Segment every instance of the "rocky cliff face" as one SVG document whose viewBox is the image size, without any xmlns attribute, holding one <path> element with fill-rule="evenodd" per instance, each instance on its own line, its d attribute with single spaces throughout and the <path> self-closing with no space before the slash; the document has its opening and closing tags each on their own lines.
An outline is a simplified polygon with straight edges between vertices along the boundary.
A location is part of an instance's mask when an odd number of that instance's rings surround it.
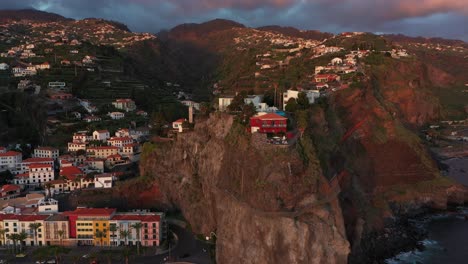
<svg viewBox="0 0 468 264">
<path fill-rule="evenodd" d="M 344 223 L 337 195 L 339 190 L 333 189 L 323 177 L 312 147 L 307 141 L 297 143 L 299 149 L 264 145 L 261 138 L 251 138 L 242 126 L 233 121 L 232 116 L 214 114 L 208 120 L 197 122 L 194 132 L 180 134 L 174 143 L 161 144 L 141 162 L 142 174 L 153 178 L 159 186 L 164 200 L 181 210 L 195 232 L 207 235 L 214 231 L 217 236 L 217 263 L 258 263 L 346 263 L 349 252 L 349 245 L 345 235 Z"/>
</svg>

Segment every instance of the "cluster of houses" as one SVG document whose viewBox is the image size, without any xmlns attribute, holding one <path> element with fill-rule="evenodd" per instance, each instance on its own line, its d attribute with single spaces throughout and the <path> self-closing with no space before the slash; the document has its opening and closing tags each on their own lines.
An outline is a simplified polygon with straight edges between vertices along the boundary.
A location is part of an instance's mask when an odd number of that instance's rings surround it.
<svg viewBox="0 0 468 264">
<path fill-rule="evenodd" d="M 15 188 L 14 192 L 6 192 L 2 193 L 2 199 L 7 200 L 16 197 L 20 191 L 26 189 L 43 188 L 48 195 L 51 195 L 83 188 L 111 188 L 121 173 L 104 173 L 106 166 L 127 162 L 130 158 L 124 159 L 118 153 L 111 157 L 99 158 L 104 156 L 100 151 L 101 157 L 95 157 L 94 152 L 90 155 L 74 155 L 68 154 L 59 156 L 59 150 L 54 148 L 46 147 L 39 147 L 34 150 L 33 157 L 23 160 L 21 152 L 11 151 L 7 151 L 5 147 L 0 147 L 0 171 L 9 171 L 15 176 L 7 188 Z M 132 143 L 136 146 L 128 146 L 123 147 L 126 157 L 131 157 L 137 160 L 137 143 Z"/>
<path fill-rule="evenodd" d="M 69 246 L 79 246 L 83 245 L 98 246 L 115 246 L 134 245 L 138 244 L 145 247 L 152 247 L 159 246 L 166 238 L 166 226 L 164 213 L 159 213 L 144 211 L 138 211 L 123 213 L 117 212 L 117 210 L 112 208 L 86 208 L 80 207 L 72 211 L 58 212 L 42 211 L 38 211 L 34 213 L 23 213 L 13 212 L 0 214 L 0 229 L 5 231 L 4 239 L 0 240 L 0 245 L 13 245 L 14 241 L 11 240 L 9 235 L 13 234 L 26 233 L 27 235 L 25 241 L 16 241 L 16 243 L 29 246 L 48 246 L 52 245 Z M 49 200 L 43 200 L 44 204 Z"/>
</svg>

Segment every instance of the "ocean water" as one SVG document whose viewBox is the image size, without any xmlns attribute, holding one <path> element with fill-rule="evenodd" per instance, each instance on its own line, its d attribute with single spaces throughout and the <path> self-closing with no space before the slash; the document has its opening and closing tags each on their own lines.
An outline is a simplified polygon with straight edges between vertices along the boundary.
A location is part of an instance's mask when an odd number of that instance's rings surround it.
<svg viewBox="0 0 468 264">
<path fill-rule="evenodd" d="M 461 264 L 468 263 L 468 222 L 462 214 L 456 214 L 452 215 L 440 215 L 432 217 L 431 218 L 428 223 L 428 238 L 420 243 L 424 245 L 425 249 L 421 251 L 417 250 L 407 252 L 403 252 L 392 258 L 385 261 L 388 264 Z"/>
</svg>

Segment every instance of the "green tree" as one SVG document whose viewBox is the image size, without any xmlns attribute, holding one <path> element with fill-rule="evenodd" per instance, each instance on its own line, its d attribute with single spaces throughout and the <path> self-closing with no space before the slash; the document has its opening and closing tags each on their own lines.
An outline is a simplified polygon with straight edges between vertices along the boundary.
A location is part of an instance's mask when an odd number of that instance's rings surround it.
<svg viewBox="0 0 468 264">
<path fill-rule="evenodd" d="M 243 92 L 237 94 L 233 99 L 231 103 L 228 107 L 228 110 L 232 112 L 237 112 L 242 111 L 242 109 L 245 104 L 244 100 L 247 96 L 247 94 L 245 91 L 241 91 Z"/>
<path fill-rule="evenodd" d="M 290 98 L 292 99 L 289 99 L 285 107 L 285 111 L 290 112 L 296 112 L 298 108 L 298 105 L 295 98 Z"/>
<path fill-rule="evenodd" d="M 125 244 L 126 247 L 128 244 L 128 240 L 130 233 L 128 230 L 120 230 L 120 237 L 121 239 L 124 238 Z"/>
<path fill-rule="evenodd" d="M 20 232 L 17 236 L 18 241 L 20 242 L 20 252 L 21 252 L 23 248 L 22 247 L 24 243 L 24 242 L 28 237 L 28 235 L 24 230 Z"/>
<path fill-rule="evenodd" d="M 140 232 L 142 227 L 142 223 L 138 222 L 134 224 L 131 227 L 135 229 L 136 230 L 137 246 L 137 255 L 140 255 Z"/>
<path fill-rule="evenodd" d="M 37 233 L 38 229 L 43 225 L 40 223 L 30 223 L 29 226 L 30 230 L 34 231 L 33 232 L 34 241 L 34 245 L 36 246 L 38 245 L 37 242 Z"/>
<path fill-rule="evenodd" d="M 299 110 L 300 109 L 306 109 L 308 108 L 310 104 L 309 103 L 309 99 L 307 97 L 306 93 L 302 92 L 301 91 L 298 95 L 297 102 Z"/>
<path fill-rule="evenodd" d="M 263 102 L 270 106 L 274 106 L 275 104 L 274 99 L 275 101 L 275 90 L 271 89 L 269 90 L 267 90 L 264 94 Z"/>
<path fill-rule="evenodd" d="M 63 238 L 65 234 L 65 231 L 63 230 L 58 230 L 57 233 L 59 236 L 60 241 L 60 245 L 63 246 Z"/>
<path fill-rule="evenodd" d="M 248 123 L 250 119 L 250 117 L 254 116 L 256 114 L 256 110 L 254 105 L 252 103 L 250 104 L 244 105 L 242 108 L 242 110 L 239 116 L 240 118 L 241 123 Z"/>
<path fill-rule="evenodd" d="M 296 117 L 298 130 L 301 132 L 301 138 L 308 125 L 308 112 L 304 110 L 301 110 L 296 112 Z"/>
<path fill-rule="evenodd" d="M 116 236 L 115 234 L 118 230 L 118 228 L 116 224 L 110 224 L 109 231 L 111 232 L 112 236 L 112 244 L 114 244 L 115 240 L 115 236 Z"/>
<path fill-rule="evenodd" d="M 11 181 L 12 179 L 13 181 L 14 175 L 8 170 L 6 171 L 0 172 L 0 185 L 4 185 Z"/>
<path fill-rule="evenodd" d="M 6 229 L 0 229 L 0 235 L 2 238 L 2 242 L 3 240 L 2 245 L 4 245 L 5 247 L 6 243 L 6 233 L 10 232 L 9 231 L 7 227 Z"/>
<path fill-rule="evenodd" d="M 106 234 L 102 231 L 98 230 L 95 232 L 95 236 L 100 242 L 100 246 L 102 246 L 103 242 L 103 238 L 104 238 Z"/>
<path fill-rule="evenodd" d="M 14 254 L 16 254 L 16 250 L 18 239 L 18 234 L 16 233 L 11 233 L 13 234 L 8 234 L 6 235 L 7 239 L 11 240 L 13 244 L 13 250 Z"/>
</svg>

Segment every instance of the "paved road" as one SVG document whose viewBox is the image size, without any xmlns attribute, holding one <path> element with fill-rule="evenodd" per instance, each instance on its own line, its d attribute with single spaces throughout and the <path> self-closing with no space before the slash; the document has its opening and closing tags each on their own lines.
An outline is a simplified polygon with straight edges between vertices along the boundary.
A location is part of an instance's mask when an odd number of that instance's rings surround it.
<svg viewBox="0 0 468 264">
<path fill-rule="evenodd" d="M 189 262 L 199 264 L 210 264 L 214 263 L 210 260 L 209 249 L 210 245 L 196 239 L 189 231 L 177 226 L 170 226 L 171 230 L 176 234 L 179 239 L 178 243 L 173 249 L 165 254 L 155 256 L 156 248 L 147 248 L 144 256 L 131 256 L 129 263 L 148 264 L 152 264 L 165 263 L 169 256 L 170 255 L 172 261 L 178 261 Z M 61 263 L 67 264 L 71 263 L 84 264 L 88 264 L 92 261 L 90 259 L 79 257 L 87 254 L 91 255 L 107 248 L 93 247 L 76 247 L 67 255 L 63 257 Z M 30 264 L 36 261 L 32 255 L 33 248 L 27 248 L 28 256 L 24 258 L 12 258 L 10 254 L 5 250 L 0 250 L 0 259 L 6 259 L 10 261 L 7 263 Z M 112 255 L 111 263 L 125 263 L 124 258 L 119 251 Z M 98 256 L 99 263 L 108 263 L 108 256 Z"/>
</svg>

